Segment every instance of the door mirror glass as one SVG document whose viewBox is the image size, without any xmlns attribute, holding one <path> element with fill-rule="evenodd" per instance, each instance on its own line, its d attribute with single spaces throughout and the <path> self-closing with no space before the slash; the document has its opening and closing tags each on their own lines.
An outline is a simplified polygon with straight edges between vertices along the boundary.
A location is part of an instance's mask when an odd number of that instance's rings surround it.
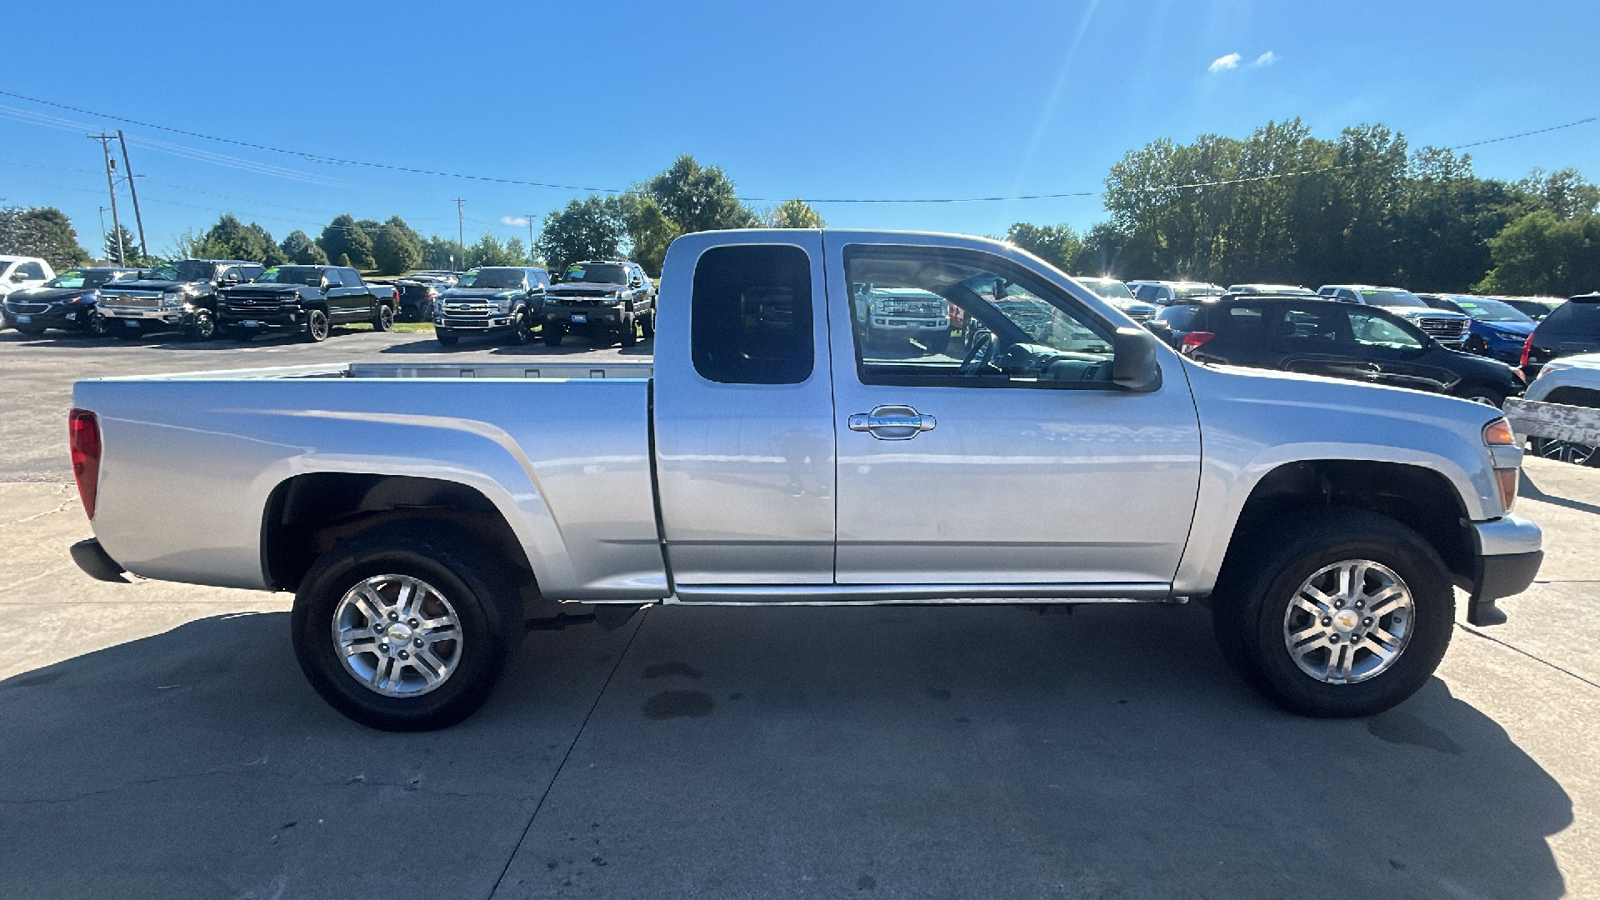
<svg viewBox="0 0 1600 900">
<path fill-rule="evenodd" d="M 1161 386 L 1162 376 L 1157 354 L 1157 339 L 1149 332 L 1136 326 L 1125 326 L 1117 329 L 1113 339 L 1114 351 L 1112 370 L 1112 381 L 1126 389 L 1137 392 L 1149 392 L 1157 390 Z"/>
</svg>

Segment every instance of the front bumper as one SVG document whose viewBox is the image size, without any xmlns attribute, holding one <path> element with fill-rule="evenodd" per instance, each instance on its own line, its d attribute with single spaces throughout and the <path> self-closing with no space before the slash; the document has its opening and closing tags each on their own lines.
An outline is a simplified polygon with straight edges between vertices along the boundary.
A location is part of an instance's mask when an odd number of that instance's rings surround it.
<svg viewBox="0 0 1600 900">
<path fill-rule="evenodd" d="M 217 313 L 217 323 L 219 327 L 276 328 L 299 328 L 305 325 L 304 312 L 296 308 L 230 310 L 225 308 L 220 308 Z"/>
<path fill-rule="evenodd" d="M 545 322 L 563 328 L 580 328 L 601 324 L 611 327 L 620 327 L 625 311 L 621 306 L 559 306 L 553 307 L 547 304 L 541 314 Z"/>
<path fill-rule="evenodd" d="M 191 311 L 181 307 L 140 308 L 107 306 L 102 303 L 99 307 L 101 313 L 108 321 L 108 326 L 112 328 L 142 327 L 181 327 L 191 322 Z"/>
<path fill-rule="evenodd" d="M 467 331 L 490 332 L 502 330 L 512 330 L 515 326 L 515 319 L 509 315 L 501 316 L 497 315 L 489 317 L 460 317 L 438 316 L 433 317 L 434 327 L 458 331 Z"/>
<path fill-rule="evenodd" d="M 14 325 L 26 325 L 44 328 L 72 330 L 86 327 L 88 313 L 95 307 L 91 304 L 80 306 L 73 304 L 55 304 L 41 312 L 22 312 L 9 308 L 4 309 L 4 318 L 7 323 Z"/>
<path fill-rule="evenodd" d="M 1501 624 L 1506 621 L 1506 614 L 1497 608 L 1495 600 L 1523 592 L 1533 583 L 1543 558 L 1541 529 L 1532 522 L 1513 515 L 1508 515 L 1492 521 L 1473 523 L 1475 555 L 1472 577 L 1472 592 L 1467 613 L 1468 623 L 1481 626 Z"/>
</svg>

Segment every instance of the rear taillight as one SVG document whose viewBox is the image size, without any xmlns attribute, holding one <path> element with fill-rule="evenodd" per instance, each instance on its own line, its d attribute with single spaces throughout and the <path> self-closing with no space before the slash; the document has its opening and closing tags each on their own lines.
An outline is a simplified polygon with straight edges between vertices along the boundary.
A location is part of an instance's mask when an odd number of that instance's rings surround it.
<svg viewBox="0 0 1600 900">
<path fill-rule="evenodd" d="M 1215 333 L 1209 332 L 1197 331 L 1186 334 L 1179 347 L 1180 353 L 1189 354 L 1215 337 Z"/>
<path fill-rule="evenodd" d="M 1525 370 L 1528 365 L 1534 338 L 1534 334 L 1530 332 L 1523 348 L 1520 363 L 1521 367 Z"/>
<path fill-rule="evenodd" d="M 99 473 L 102 450 L 101 436 L 96 415 L 90 411 L 75 408 L 69 412 L 69 443 L 72 467 L 82 503 L 87 516 L 92 520 L 95 515 Z"/>
</svg>

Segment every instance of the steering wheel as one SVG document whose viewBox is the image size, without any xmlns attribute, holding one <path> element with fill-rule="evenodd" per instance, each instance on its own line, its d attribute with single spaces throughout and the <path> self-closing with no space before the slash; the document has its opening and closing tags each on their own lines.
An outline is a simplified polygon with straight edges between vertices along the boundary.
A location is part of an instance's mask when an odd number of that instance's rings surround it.
<svg viewBox="0 0 1600 900">
<path fill-rule="evenodd" d="M 985 330 L 977 339 L 962 361 L 959 371 L 961 375 L 968 377 L 976 376 L 987 366 L 993 363 L 998 347 L 998 342 L 994 332 Z"/>
</svg>

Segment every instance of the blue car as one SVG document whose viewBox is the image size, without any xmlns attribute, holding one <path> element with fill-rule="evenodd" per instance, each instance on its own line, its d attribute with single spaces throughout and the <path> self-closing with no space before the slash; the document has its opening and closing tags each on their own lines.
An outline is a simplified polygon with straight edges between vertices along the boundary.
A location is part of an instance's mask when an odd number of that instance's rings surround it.
<svg viewBox="0 0 1600 900">
<path fill-rule="evenodd" d="M 1537 324 L 1532 318 L 1504 302 L 1490 298 L 1465 295 L 1438 294 L 1434 295 L 1421 295 L 1428 305 L 1465 314 L 1472 319 L 1465 349 L 1515 365 L 1520 363 L 1523 348 Z"/>
</svg>

